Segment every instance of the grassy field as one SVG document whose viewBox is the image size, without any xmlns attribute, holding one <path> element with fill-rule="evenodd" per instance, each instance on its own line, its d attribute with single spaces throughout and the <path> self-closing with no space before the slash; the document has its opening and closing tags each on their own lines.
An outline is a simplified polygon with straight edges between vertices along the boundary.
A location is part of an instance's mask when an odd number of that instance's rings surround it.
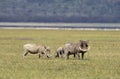
<svg viewBox="0 0 120 79">
<path fill-rule="evenodd" d="M 120 31 L 97 31 L 67 30 L 46 30 L 28 29 L 0 29 L 0 79 L 119 79 L 120 77 Z M 55 59 L 54 56 L 55 51 L 59 46 L 63 46 L 65 43 L 78 41 L 78 40 L 82 39 L 89 40 L 89 44 L 91 48 L 89 52 L 85 54 L 85 59 L 83 60 L 77 60 L 72 57 L 74 56 L 71 56 L 69 60 L 59 59 Z M 34 55 L 28 54 L 26 58 L 24 59 L 22 58 L 23 50 L 22 46 L 27 43 L 33 43 L 44 44 L 50 46 L 52 51 L 51 50 L 52 58 L 48 59 L 46 58 L 48 57 L 44 56 L 40 59 L 39 60 L 38 55 Z"/>
</svg>

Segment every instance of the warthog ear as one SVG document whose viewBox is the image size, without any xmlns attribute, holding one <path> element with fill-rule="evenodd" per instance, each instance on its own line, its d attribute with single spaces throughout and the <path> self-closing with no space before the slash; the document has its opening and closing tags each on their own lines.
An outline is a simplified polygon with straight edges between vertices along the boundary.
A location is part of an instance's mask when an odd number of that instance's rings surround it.
<svg viewBox="0 0 120 79">
<path fill-rule="evenodd" d="M 84 42 L 86 40 L 79 40 L 80 43 Z"/>
<path fill-rule="evenodd" d="M 46 50 L 49 51 L 50 51 L 50 47 L 46 47 Z"/>
<path fill-rule="evenodd" d="M 79 40 L 79 42 L 82 42 L 84 40 Z"/>
<path fill-rule="evenodd" d="M 43 47 L 46 49 L 46 46 Z"/>
</svg>

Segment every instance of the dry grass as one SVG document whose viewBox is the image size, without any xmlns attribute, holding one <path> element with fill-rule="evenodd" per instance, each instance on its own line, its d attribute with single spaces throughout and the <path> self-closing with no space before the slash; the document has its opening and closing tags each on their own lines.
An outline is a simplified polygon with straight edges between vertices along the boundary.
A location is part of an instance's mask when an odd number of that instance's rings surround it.
<svg viewBox="0 0 120 79">
<path fill-rule="evenodd" d="M 120 31 L 93 31 L 65 30 L 45 30 L 25 29 L 0 29 L 0 79 L 74 79 L 72 78 L 81 79 L 119 79 L 120 77 Z M 72 42 L 80 40 L 81 39 L 88 39 L 91 47 L 91 50 L 87 53 L 85 55 L 85 60 L 76 60 L 71 56 L 70 60 L 58 59 L 54 59 L 54 53 L 57 47 L 61 46 L 68 42 Z M 38 43 L 47 45 L 51 47 L 52 51 L 51 53 L 53 56 L 51 59 L 46 59 L 48 58 L 44 56 L 40 59 L 39 60 L 37 55 L 28 55 L 27 58 L 23 59 L 22 57 L 23 51 L 22 46 L 26 43 Z"/>
</svg>

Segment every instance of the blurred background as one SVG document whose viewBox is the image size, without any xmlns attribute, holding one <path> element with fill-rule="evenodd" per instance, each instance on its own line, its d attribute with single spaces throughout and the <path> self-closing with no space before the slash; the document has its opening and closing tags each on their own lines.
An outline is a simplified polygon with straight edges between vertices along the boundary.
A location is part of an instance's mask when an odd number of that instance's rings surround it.
<svg viewBox="0 0 120 79">
<path fill-rule="evenodd" d="M 0 22 L 62 22 L 79 23 L 119 23 L 120 21 L 120 0 L 0 0 Z"/>
</svg>

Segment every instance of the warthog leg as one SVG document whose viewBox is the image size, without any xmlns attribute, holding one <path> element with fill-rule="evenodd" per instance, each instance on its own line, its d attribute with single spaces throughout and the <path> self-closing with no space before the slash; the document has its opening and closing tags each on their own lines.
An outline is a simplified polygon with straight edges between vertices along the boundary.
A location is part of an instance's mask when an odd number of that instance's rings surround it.
<svg viewBox="0 0 120 79">
<path fill-rule="evenodd" d="M 76 58 L 76 54 L 74 54 L 74 58 Z"/>
<path fill-rule="evenodd" d="M 67 54 L 67 59 L 69 59 L 69 54 Z"/>
<path fill-rule="evenodd" d="M 74 55 L 74 59 L 77 59 L 77 54 L 76 53 L 72 54 Z"/>
<path fill-rule="evenodd" d="M 73 54 L 75 59 L 80 59 L 80 57 L 79 53 L 75 53 Z"/>
<path fill-rule="evenodd" d="M 82 53 L 82 59 L 84 59 L 84 53 Z"/>
<path fill-rule="evenodd" d="M 67 54 L 64 54 L 65 61 L 67 59 L 69 59 L 69 54 L 65 53 Z"/>
<path fill-rule="evenodd" d="M 39 58 L 43 55 L 41 53 L 38 53 L 39 57 Z"/>
<path fill-rule="evenodd" d="M 77 53 L 78 59 L 80 59 L 80 55 L 81 54 Z"/>
</svg>

